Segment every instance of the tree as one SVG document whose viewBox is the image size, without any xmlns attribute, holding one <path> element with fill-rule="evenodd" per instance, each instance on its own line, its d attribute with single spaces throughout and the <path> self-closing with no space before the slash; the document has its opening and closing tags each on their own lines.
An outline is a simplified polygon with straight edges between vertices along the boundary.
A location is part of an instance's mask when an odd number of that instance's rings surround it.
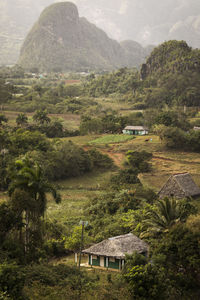
<svg viewBox="0 0 200 300">
<path fill-rule="evenodd" d="M 5 124 L 6 123 L 8 122 L 8 119 L 5 115 L 1 114 L 0 117 L 0 127 L 4 121 Z"/>
<path fill-rule="evenodd" d="M 16 119 L 16 121 L 17 125 L 22 127 L 26 125 L 27 125 L 28 121 L 28 117 L 23 113 L 22 113 L 18 114 L 18 115 Z"/>
<path fill-rule="evenodd" d="M 17 299 L 21 300 L 25 299 L 23 296 L 23 289 L 25 282 L 25 275 L 21 268 L 18 266 L 14 264 L 9 263 L 3 263 L 5 264 L 0 264 L 0 299 Z M 6 293 L 5 294 L 5 298 L 1 298 L 2 292 Z M 6 296 L 11 296 L 7 298 Z"/>
<path fill-rule="evenodd" d="M 158 265 L 159 269 L 165 267 L 167 276 L 173 286 L 173 290 L 172 299 L 199 299 L 200 277 L 199 279 L 200 269 L 200 258 L 199 254 L 200 248 L 199 237 L 200 239 L 199 229 L 197 233 L 192 231 L 184 224 L 178 223 L 168 230 L 170 231 L 165 234 L 166 235 L 162 235 L 158 242 L 157 238 L 152 244 L 151 247 L 153 265 Z"/>
<path fill-rule="evenodd" d="M 154 265 L 152 265 L 149 263 L 145 265 L 142 264 L 133 266 L 132 268 L 128 269 L 126 273 L 125 272 L 124 277 L 129 284 L 129 288 L 131 293 L 133 297 L 132 299 L 139 300 L 146 300 L 144 299 L 153 300 L 160 300 L 167 299 L 166 297 L 166 293 L 169 288 L 168 284 L 167 283 L 164 269 Z"/>
<path fill-rule="evenodd" d="M 126 154 L 126 160 L 125 164 L 134 169 L 137 170 L 138 173 L 143 172 L 148 172 L 150 169 L 150 165 L 148 162 L 152 157 L 152 153 L 147 152 L 143 150 L 144 151 L 139 152 L 137 151 L 133 151 L 129 150 Z"/>
<path fill-rule="evenodd" d="M 147 217 L 144 221 L 143 224 L 147 227 L 146 232 L 146 233 L 150 233 L 168 232 L 171 227 L 176 224 L 176 223 L 185 221 L 189 214 L 193 212 L 194 212 L 194 207 L 189 203 L 185 203 L 188 201 L 186 200 L 177 200 L 173 198 L 169 199 L 170 198 L 165 198 L 163 199 L 158 201 L 155 207 L 148 212 Z"/>
<path fill-rule="evenodd" d="M 34 230 L 39 224 L 40 217 L 44 215 L 46 209 L 47 197 L 47 193 L 51 193 L 56 203 L 60 203 L 61 199 L 60 195 L 57 191 L 54 186 L 49 183 L 44 176 L 42 169 L 37 163 L 33 163 L 29 158 L 25 156 L 23 160 L 17 160 L 15 163 L 15 171 L 11 178 L 12 179 L 11 183 L 9 187 L 9 193 L 11 197 L 11 202 L 14 207 L 20 212 L 22 216 L 25 215 L 25 251 L 27 251 L 30 237 L 29 232 L 29 228 L 31 222 Z"/>
<path fill-rule="evenodd" d="M 5 104 L 8 100 L 12 98 L 12 91 L 13 87 L 8 83 L 7 83 L 2 79 L 0 79 L 0 101 L 1 111 L 3 108 L 3 104 Z"/>
<path fill-rule="evenodd" d="M 51 119 L 49 118 L 46 110 L 37 110 L 33 116 L 33 120 L 42 125 L 45 123 L 50 123 Z"/>
</svg>

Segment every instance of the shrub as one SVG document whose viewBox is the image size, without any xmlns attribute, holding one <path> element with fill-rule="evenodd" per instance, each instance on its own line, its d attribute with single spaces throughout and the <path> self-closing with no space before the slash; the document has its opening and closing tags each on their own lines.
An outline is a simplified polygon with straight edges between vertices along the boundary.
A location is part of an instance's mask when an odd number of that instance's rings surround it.
<svg viewBox="0 0 200 300">
<path fill-rule="evenodd" d="M 22 271 L 20 267 L 14 264 L 9 264 L 5 263 L 0 265 L 0 290 L 7 293 L 10 296 L 14 299 L 19 299 L 17 300 L 24 299 L 23 294 L 23 289 L 25 281 L 25 275 L 23 271 Z"/>
</svg>

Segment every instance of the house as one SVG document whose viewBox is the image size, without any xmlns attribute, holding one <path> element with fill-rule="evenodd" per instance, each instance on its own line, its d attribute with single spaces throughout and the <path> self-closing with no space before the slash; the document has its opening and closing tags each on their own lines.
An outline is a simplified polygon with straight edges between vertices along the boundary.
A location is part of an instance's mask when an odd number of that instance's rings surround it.
<svg viewBox="0 0 200 300">
<path fill-rule="evenodd" d="M 194 125 L 193 130 L 198 131 L 200 130 L 200 127 L 195 126 Z"/>
<path fill-rule="evenodd" d="M 158 194 L 161 199 L 165 197 L 187 198 L 193 197 L 194 198 L 200 196 L 200 188 L 196 185 L 191 176 L 189 173 L 178 173 L 180 174 L 175 174 L 171 176 L 170 177 L 161 189 Z"/>
<path fill-rule="evenodd" d="M 131 254 L 135 251 L 146 256 L 148 252 L 148 245 L 143 241 L 136 236 L 131 233 L 123 235 L 109 238 L 99 243 L 94 245 L 87 249 L 82 251 L 83 253 L 88 254 L 88 261 L 89 265 L 121 270 L 123 268 L 125 261 L 125 254 Z"/>
<path fill-rule="evenodd" d="M 123 129 L 122 133 L 123 131 L 123 134 L 136 135 L 144 135 L 148 134 L 148 129 L 143 126 L 127 126 Z"/>
</svg>

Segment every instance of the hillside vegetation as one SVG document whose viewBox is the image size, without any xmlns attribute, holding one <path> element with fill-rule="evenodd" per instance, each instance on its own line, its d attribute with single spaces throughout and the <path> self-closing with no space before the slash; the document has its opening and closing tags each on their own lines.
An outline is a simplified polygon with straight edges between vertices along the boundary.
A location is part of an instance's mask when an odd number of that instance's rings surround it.
<svg viewBox="0 0 200 300">
<path fill-rule="evenodd" d="M 190 48 L 185 41 L 177 41 L 173 40 L 162 44 L 154 49 L 146 61 L 142 66 L 140 71 L 123 69 L 119 70 L 114 73 L 101 76 L 96 79 L 91 81 L 88 87 L 89 94 L 97 97 L 100 95 L 109 95 L 113 93 L 119 93 L 124 99 L 129 101 L 133 105 L 132 107 L 140 109 L 146 108 L 150 108 L 184 106 L 192 107 L 193 106 L 199 106 L 199 102 L 200 96 L 199 92 L 200 56 L 200 50 Z"/>
<path fill-rule="evenodd" d="M 91 73 L 87 75 L 67 73 L 28 73 L 18 66 L 0 69 L 0 102 L 1 106 L 0 123 L 0 299 L 36 300 L 59 299 L 80 300 L 91 299 L 106 300 L 127 299 L 150 300 L 199 299 L 200 247 L 200 208 L 199 197 L 179 199 L 172 197 L 159 199 L 158 192 L 171 174 L 189 172 L 197 185 L 200 185 L 200 131 L 193 128 L 200 125 L 197 88 L 199 73 L 198 50 L 193 50 L 184 42 L 170 41 L 155 49 L 140 72 L 135 69 L 122 68 L 102 75 Z M 131 232 L 149 244 L 149 257 L 134 253 L 126 257 L 126 263 L 123 271 L 117 274 L 110 270 L 91 268 L 87 265 L 87 257 L 82 257 L 82 264 L 79 269 L 74 262 L 74 253 L 111 237 L 122 235 Z M 147 127 L 150 133 L 146 136 L 134 136 L 122 134 L 122 129 L 128 125 Z M 80 238 L 82 234 L 81 220 L 87 221 L 88 225 L 84 227 L 84 239 Z M 71 18 L 77 18 L 73 6 Z M 49 21 L 48 12 L 44 20 L 45 24 Z M 187 61 L 188 56 L 194 59 L 193 63 Z M 164 80 L 170 76 L 177 81 Z M 191 94 L 185 91 L 197 91 Z"/>
</svg>

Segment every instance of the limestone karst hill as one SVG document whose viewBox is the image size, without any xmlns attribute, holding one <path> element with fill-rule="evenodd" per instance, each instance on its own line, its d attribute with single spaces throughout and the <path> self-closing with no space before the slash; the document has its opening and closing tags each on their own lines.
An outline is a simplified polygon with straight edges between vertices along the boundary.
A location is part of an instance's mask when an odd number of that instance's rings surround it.
<svg viewBox="0 0 200 300">
<path fill-rule="evenodd" d="M 18 63 L 27 70 L 37 68 L 41 71 L 67 71 L 104 70 L 111 70 L 116 68 L 128 66 L 128 67 L 139 66 L 144 59 L 146 54 L 144 49 L 138 44 L 131 52 L 129 43 L 127 49 L 127 43 L 121 45 L 116 41 L 109 38 L 106 33 L 89 22 L 84 18 L 80 18 L 77 7 L 72 2 L 64 2 L 54 4 L 46 8 L 41 14 L 39 18 L 27 36 L 21 49 L 20 57 Z"/>
</svg>

